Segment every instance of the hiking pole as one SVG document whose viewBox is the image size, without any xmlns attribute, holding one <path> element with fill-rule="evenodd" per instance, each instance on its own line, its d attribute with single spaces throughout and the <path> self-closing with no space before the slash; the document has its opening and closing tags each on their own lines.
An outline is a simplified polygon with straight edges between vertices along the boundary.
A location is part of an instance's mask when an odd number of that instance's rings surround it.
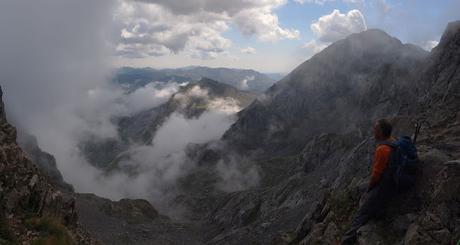
<svg viewBox="0 0 460 245">
<path fill-rule="evenodd" d="M 415 130 L 413 139 L 413 143 L 415 146 L 417 138 L 423 123 L 418 123 L 417 121 L 415 128 Z"/>
</svg>

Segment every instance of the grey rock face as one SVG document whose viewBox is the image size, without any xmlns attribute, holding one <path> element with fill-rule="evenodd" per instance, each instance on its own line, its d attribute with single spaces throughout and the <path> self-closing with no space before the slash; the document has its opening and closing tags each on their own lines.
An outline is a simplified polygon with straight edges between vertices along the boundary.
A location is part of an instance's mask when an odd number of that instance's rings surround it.
<svg viewBox="0 0 460 245">
<path fill-rule="evenodd" d="M 57 222 L 56 227 L 61 227 L 63 233 L 68 233 L 73 242 L 81 244 L 95 244 L 98 242 L 91 238 L 85 231 L 81 229 L 77 222 L 77 215 L 74 206 L 76 201 L 64 194 L 54 186 L 46 175 L 42 173 L 36 165 L 32 163 L 16 142 L 16 129 L 7 122 L 3 108 L 3 102 L 0 102 L 1 107 L 0 114 L 0 221 L 3 225 L 2 230 L 2 236 L 7 232 L 9 239 L 5 242 L 19 242 L 28 244 L 32 241 L 47 236 L 41 232 L 33 229 L 33 225 L 27 225 L 33 219 L 43 223 L 50 217 Z"/>
<path fill-rule="evenodd" d="M 18 133 L 17 141 L 20 146 L 26 154 L 29 159 L 40 168 L 40 169 L 49 179 L 52 184 L 62 189 L 62 190 L 72 192 L 74 188 L 69 184 L 64 181 L 62 176 L 56 165 L 56 159 L 50 154 L 41 150 L 38 145 L 37 141 L 35 137 L 24 132 L 21 129 Z"/>
<path fill-rule="evenodd" d="M 359 34 L 354 34 L 343 40 L 338 41 L 299 66 L 284 78 L 271 87 L 264 96 L 260 98 L 239 114 L 239 119 L 225 135 L 224 139 L 229 141 L 239 149 L 256 149 L 260 147 L 271 152 L 277 152 L 285 150 L 290 152 L 298 150 L 302 147 L 314 136 L 318 133 L 340 133 L 354 131 L 369 131 L 363 127 L 379 117 L 402 113 L 402 106 L 415 100 L 414 95 L 410 92 L 414 86 L 411 82 L 415 70 L 424 60 L 428 54 L 415 46 L 402 44 L 399 40 L 391 37 L 379 30 L 369 30 Z"/>
</svg>

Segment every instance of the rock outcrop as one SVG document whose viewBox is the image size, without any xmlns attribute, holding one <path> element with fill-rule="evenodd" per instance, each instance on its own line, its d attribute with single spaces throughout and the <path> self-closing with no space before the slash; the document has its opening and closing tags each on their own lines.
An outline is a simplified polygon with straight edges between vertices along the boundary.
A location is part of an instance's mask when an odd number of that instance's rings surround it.
<svg viewBox="0 0 460 245">
<path fill-rule="evenodd" d="M 6 121 L 3 102 L 0 102 L 0 222 L 0 243 L 15 243 L 28 244 L 33 241 L 48 243 L 53 241 L 65 244 L 73 243 L 84 244 L 97 244 L 97 241 L 91 238 L 85 231 L 81 229 L 77 222 L 77 214 L 75 208 L 75 200 L 68 196 L 52 185 L 48 177 L 40 171 L 37 165 L 33 164 L 16 142 L 16 129 Z"/>
<path fill-rule="evenodd" d="M 44 173 L 48 177 L 50 181 L 54 186 L 58 187 L 65 192 L 73 192 L 73 186 L 65 182 L 62 175 L 57 167 L 56 160 L 54 156 L 48 153 L 43 151 L 38 145 L 37 139 L 33 136 L 21 130 L 18 130 L 17 135 L 17 143 L 25 153 L 28 158 L 35 164 L 39 167 L 40 171 Z"/>
</svg>

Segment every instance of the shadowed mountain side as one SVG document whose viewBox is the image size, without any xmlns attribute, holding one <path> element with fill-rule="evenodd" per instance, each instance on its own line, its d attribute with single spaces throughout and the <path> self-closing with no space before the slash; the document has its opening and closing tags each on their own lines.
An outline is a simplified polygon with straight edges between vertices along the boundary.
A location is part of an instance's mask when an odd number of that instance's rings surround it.
<svg viewBox="0 0 460 245">
<path fill-rule="evenodd" d="M 427 52 L 413 45 L 403 44 L 398 40 L 379 30 L 369 30 L 364 32 L 352 35 L 331 45 L 310 59 L 299 66 L 284 78 L 271 87 L 267 92 L 248 107 L 239 113 L 237 122 L 225 133 L 223 139 L 227 141 L 239 151 L 255 150 L 260 148 L 266 152 L 278 154 L 295 152 L 301 149 L 310 138 L 320 133 L 333 133 L 369 130 L 366 125 L 377 117 L 405 113 L 401 107 L 416 100 L 412 92 L 416 85 L 412 81 L 417 68 L 421 65 L 427 56 Z"/>
</svg>

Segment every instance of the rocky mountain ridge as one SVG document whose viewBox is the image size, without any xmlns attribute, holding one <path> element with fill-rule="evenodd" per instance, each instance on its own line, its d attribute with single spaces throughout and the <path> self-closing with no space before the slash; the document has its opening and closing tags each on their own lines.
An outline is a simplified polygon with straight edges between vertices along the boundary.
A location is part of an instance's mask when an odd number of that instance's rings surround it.
<svg viewBox="0 0 460 245">
<path fill-rule="evenodd" d="M 368 125 L 371 119 L 401 113 L 401 106 L 414 101 L 411 82 L 416 70 L 428 55 L 426 51 L 413 45 L 403 44 L 398 40 L 379 30 L 368 30 L 361 33 L 351 35 L 347 38 L 336 42 L 300 65 L 285 77 L 270 88 L 261 98 L 257 100 L 239 114 L 239 119 L 223 137 L 239 150 L 254 150 L 262 146 L 264 152 L 288 153 L 297 152 L 306 144 L 308 140 L 318 132 L 327 133 L 338 133 L 346 131 L 368 131 L 362 126 Z"/>
</svg>

